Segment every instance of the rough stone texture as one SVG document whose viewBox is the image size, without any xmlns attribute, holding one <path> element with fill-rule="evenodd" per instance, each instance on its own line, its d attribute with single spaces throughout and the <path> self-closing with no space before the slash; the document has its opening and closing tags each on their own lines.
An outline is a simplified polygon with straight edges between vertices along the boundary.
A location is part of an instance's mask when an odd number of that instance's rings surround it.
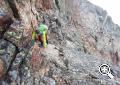
<svg viewBox="0 0 120 85">
<path fill-rule="evenodd" d="M 29 36 L 26 37 L 24 33 L 24 27 L 22 22 L 18 21 L 14 21 L 14 22 L 6 32 L 5 31 L 4 38 L 10 41 L 16 45 L 16 46 L 21 47 L 25 47 L 28 42 L 30 41 L 31 37 Z"/>
<path fill-rule="evenodd" d="M 35 10 L 34 1 L 34 0 L 23 1 L 9 0 L 8 1 L 9 5 L 11 8 L 13 12 L 14 18 L 18 19 L 22 24 L 24 28 L 23 27 L 23 32 L 22 33 L 27 37 L 31 37 L 32 32 L 37 25 L 37 11 Z M 20 27 L 16 27 L 16 29 L 18 28 Z M 14 27 L 15 22 L 13 25 Z M 22 36 L 21 34 L 20 36 Z"/>
<path fill-rule="evenodd" d="M 8 42 L 4 40 L 0 39 L 0 57 L 4 62 L 5 60 L 5 66 L 7 66 L 7 68 L 8 68 L 13 55 L 14 55 L 15 47 L 14 45 L 9 42 Z"/>
<path fill-rule="evenodd" d="M 82 38 L 84 45 L 84 46 L 88 53 L 95 55 L 98 55 L 102 57 L 107 57 L 105 58 L 110 59 L 112 58 L 112 60 L 113 61 L 115 62 L 113 63 L 119 63 L 119 50 L 119 45 L 115 42 L 117 41 L 115 40 L 119 41 L 119 38 L 117 36 L 119 36 L 119 33 L 116 34 L 116 29 L 118 33 L 119 31 L 119 29 L 117 25 L 113 23 L 111 19 L 107 14 L 106 12 L 101 9 L 96 7 L 97 6 L 90 5 L 92 4 L 86 1 L 83 1 L 81 0 L 82 3 L 77 7 L 80 7 L 78 15 L 82 16 L 78 18 L 77 19 L 77 15 L 75 19 L 74 17 L 73 18 L 75 21 L 75 23 L 77 27 L 80 32 L 80 34 Z M 84 7 L 84 6 L 82 5 L 89 6 L 85 8 Z M 117 54 L 118 52 L 118 55 L 115 56 L 114 55 L 115 55 L 115 53 Z M 76 15 L 72 15 L 74 16 L 75 16 Z M 112 56 L 113 57 L 114 56 L 114 57 L 113 59 Z M 116 35 L 116 39 L 115 38 Z M 117 48 L 116 46 L 117 44 Z M 91 8 L 88 8 L 89 7 Z M 81 11 L 82 10 L 84 11 Z"/>
<path fill-rule="evenodd" d="M 15 18 L 13 23 L 8 28 L 8 30 L 5 30 L 4 37 L 0 41 L 0 58 L 5 63 L 5 67 L 1 63 L 1 67 L 5 68 L 6 76 L 2 74 L 6 79 L 1 79 L 0 85 L 120 85 L 120 67 L 119 63 L 120 47 L 119 43 L 120 39 L 119 37 L 120 31 L 120 27 L 112 22 L 111 17 L 107 15 L 107 12 L 101 8 L 96 6 L 92 4 L 86 0 L 46 0 L 48 1 L 42 0 L 8 0 L 5 2 L 0 2 L 0 10 L 5 12 L 9 12 L 11 16 Z M 44 23 L 48 25 L 50 33 L 48 39 L 49 43 L 46 49 L 39 47 L 37 43 L 32 46 L 31 37 L 31 33 L 40 23 Z M 99 73 L 99 66 L 104 63 L 110 65 L 112 74 L 115 76 L 115 80 L 110 79 L 108 76 L 104 76 Z M 1 68 L 0 75 L 3 71 Z M 3 22 L 1 25 L 3 26 Z M 10 9 L 5 9 L 8 8 Z"/>
<path fill-rule="evenodd" d="M 29 0 L 27 1 L 21 1 L 21 3 L 17 2 L 17 3 L 19 7 L 19 11 L 21 19 L 24 24 L 25 28 L 24 26 L 24 34 L 26 34 L 26 36 L 31 36 L 31 32 L 34 28 L 35 27 L 37 26 L 37 22 L 36 18 L 37 12 L 35 9 L 34 7 L 33 9 L 32 3 L 34 2 L 31 2 L 35 0 L 30 0 L 32 1 Z"/>
<path fill-rule="evenodd" d="M 2 38 L 4 34 L 5 31 L 8 30 L 9 27 L 13 22 L 12 18 L 7 14 L 4 12 L 0 11 L 0 38 Z"/>
<path fill-rule="evenodd" d="M 13 13 L 9 6 L 8 2 L 4 0 L 0 0 L 0 10 L 5 11 L 3 12 L 10 14 L 8 15 L 13 16 L 12 13 L 13 15 Z"/>
<path fill-rule="evenodd" d="M 36 3 L 36 7 L 39 11 L 39 9 L 46 10 L 53 8 L 52 7 L 52 0 L 34 0 L 36 1 L 35 5 Z"/>
<path fill-rule="evenodd" d="M 0 79 L 4 74 L 4 68 L 5 70 L 4 66 L 4 62 L 1 58 L 0 60 Z"/>
<path fill-rule="evenodd" d="M 7 71 L 8 68 L 9 70 L 12 60 L 13 60 L 15 56 L 14 57 L 15 51 L 16 50 L 14 45 L 11 43 L 2 39 L 0 39 L 0 60 L 1 58 L 0 67 L 0 76 L 2 76 L 2 78 Z"/>
</svg>

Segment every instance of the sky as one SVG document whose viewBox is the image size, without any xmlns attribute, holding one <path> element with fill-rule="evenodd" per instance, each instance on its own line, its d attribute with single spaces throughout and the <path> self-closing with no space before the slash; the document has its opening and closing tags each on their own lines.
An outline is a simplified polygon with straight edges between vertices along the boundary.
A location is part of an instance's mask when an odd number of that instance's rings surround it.
<svg viewBox="0 0 120 85">
<path fill-rule="evenodd" d="M 110 15 L 112 18 L 113 22 L 119 25 L 120 27 L 120 8 L 119 10 L 120 6 L 120 0 L 87 0 L 94 4 L 101 7 L 105 10 L 107 11 L 108 15 Z"/>
</svg>

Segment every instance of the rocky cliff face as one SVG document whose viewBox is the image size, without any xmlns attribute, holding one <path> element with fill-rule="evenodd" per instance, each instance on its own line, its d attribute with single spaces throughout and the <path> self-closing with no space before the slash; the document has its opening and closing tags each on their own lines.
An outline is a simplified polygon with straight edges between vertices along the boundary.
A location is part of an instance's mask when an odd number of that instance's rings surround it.
<svg viewBox="0 0 120 85">
<path fill-rule="evenodd" d="M 0 69 L 0 85 L 120 85 L 120 61 L 119 57 L 120 53 L 120 47 L 119 43 L 120 39 L 120 27 L 112 22 L 111 17 L 107 15 L 107 12 L 101 8 L 96 6 L 92 4 L 86 0 L 1 0 L 0 3 Z M 40 23 L 44 23 L 48 25 L 50 33 L 48 40 L 49 43 L 46 49 L 40 47 L 36 44 L 32 45 L 31 36 L 32 32 Z M 99 66 L 105 63 L 110 65 L 112 73 L 115 77 L 115 80 L 110 80 L 108 76 L 104 76 L 99 73 Z"/>
</svg>

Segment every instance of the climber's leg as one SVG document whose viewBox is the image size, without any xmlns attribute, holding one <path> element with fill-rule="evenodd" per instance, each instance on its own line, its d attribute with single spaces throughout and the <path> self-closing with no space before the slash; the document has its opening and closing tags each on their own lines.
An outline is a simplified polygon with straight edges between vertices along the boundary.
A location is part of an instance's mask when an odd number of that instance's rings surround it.
<svg viewBox="0 0 120 85">
<path fill-rule="evenodd" d="M 46 35 L 46 42 L 48 45 L 47 33 Z"/>
<path fill-rule="evenodd" d="M 39 43 L 40 41 L 39 46 L 43 46 L 42 38 L 42 34 L 40 34 L 39 37 Z"/>
</svg>

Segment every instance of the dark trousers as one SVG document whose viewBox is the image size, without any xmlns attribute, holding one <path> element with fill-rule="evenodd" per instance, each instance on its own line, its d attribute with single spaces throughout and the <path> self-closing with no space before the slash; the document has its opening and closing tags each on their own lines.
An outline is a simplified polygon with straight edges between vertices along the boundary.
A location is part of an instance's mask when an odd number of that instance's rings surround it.
<svg viewBox="0 0 120 85">
<path fill-rule="evenodd" d="M 38 40 L 42 43 L 40 44 L 43 45 L 42 36 L 42 34 L 39 34 L 38 36 Z M 48 45 L 47 33 L 46 35 L 46 42 Z"/>
</svg>

